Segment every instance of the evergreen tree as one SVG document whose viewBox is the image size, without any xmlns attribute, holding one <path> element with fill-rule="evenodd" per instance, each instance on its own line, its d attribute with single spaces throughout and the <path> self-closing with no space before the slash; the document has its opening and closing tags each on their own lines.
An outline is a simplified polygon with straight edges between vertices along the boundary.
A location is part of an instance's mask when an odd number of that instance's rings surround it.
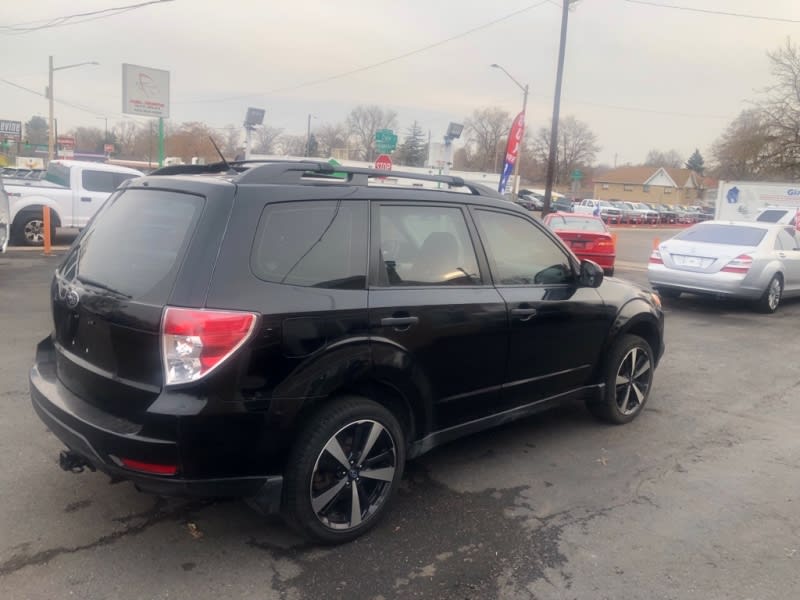
<svg viewBox="0 0 800 600">
<path fill-rule="evenodd" d="M 704 159 L 697 148 L 686 163 L 686 167 L 690 169 L 700 175 L 703 175 L 704 169 Z"/>
<path fill-rule="evenodd" d="M 414 121 L 407 131 L 403 142 L 398 149 L 398 159 L 403 165 L 420 167 L 425 165 L 428 151 L 426 138 L 424 133 L 418 122 Z"/>
</svg>

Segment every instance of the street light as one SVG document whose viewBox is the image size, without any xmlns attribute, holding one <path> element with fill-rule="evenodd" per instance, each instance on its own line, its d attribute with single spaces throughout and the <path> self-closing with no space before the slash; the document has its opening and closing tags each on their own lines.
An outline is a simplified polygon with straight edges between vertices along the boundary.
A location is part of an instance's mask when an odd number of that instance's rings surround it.
<svg viewBox="0 0 800 600">
<path fill-rule="evenodd" d="M 311 122 L 312 118 L 316 119 L 317 117 L 309 113 L 307 123 L 307 134 L 305 156 L 309 158 L 311 151 Z"/>
<path fill-rule="evenodd" d="M 55 140 L 54 131 L 54 104 L 53 81 L 53 74 L 55 71 L 78 67 L 86 65 L 100 65 L 95 61 L 90 61 L 57 67 L 53 67 L 53 55 L 49 56 L 49 67 L 47 96 L 49 100 L 49 125 L 48 148 L 48 160 L 51 161 L 54 157 Z"/>
<path fill-rule="evenodd" d="M 492 63 L 490 67 L 499 69 L 523 91 L 523 105 L 522 109 L 523 119 L 523 125 L 525 122 L 528 93 L 529 89 L 527 84 L 523 85 L 516 79 L 504 68 L 500 64 Z M 519 190 L 519 165 L 521 160 L 522 148 L 522 144 L 520 144 L 514 166 L 513 174 L 514 178 L 513 191 L 514 194 L 518 194 Z"/>
</svg>

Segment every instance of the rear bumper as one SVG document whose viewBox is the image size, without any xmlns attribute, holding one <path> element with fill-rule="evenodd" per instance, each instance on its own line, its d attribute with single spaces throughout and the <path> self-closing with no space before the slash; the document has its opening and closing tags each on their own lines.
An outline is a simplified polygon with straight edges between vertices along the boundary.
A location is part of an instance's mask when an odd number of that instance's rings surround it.
<svg viewBox="0 0 800 600">
<path fill-rule="evenodd" d="M 120 458 L 125 457 L 144 462 L 165 465 L 180 465 L 180 455 L 177 441 L 156 439 L 141 434 L 141 427 L 137 424 L 106 413 L 86 403 L 63 386 L 56 376 L 55 363 L 47 360 L 52 354 L 41 348 L 50 344 L 47 339 L 37 352 L 37 361 L 30 371 L 30 390 L 34 410 L 51 432 L 73 452 L 79 455 L 95 468 L 117 479 L 130 480 L 139 490 L 165 496 L 218 498 L 223 497 L 258 497 L 258 504 L 274 512 L 280 508 L 282 476 L 244 476 L 225 478 L 187 478 L 180 475 L 162 476 L 130 470 L 121 466 Z"/>
<path fill-rule="evenodd" d="M 712 273 L 702 273 L 673 269 L 664 265 L 648 264 L 648 278 L 651 285 L 655 287 L 665 287 L 691 293 L 708 294 L 748 299 L 758 299 L 763 293 L 763 288 L 750 286 L 745 283 L 745 276 L 740 274 L 722 272 Z"/>
</svg>

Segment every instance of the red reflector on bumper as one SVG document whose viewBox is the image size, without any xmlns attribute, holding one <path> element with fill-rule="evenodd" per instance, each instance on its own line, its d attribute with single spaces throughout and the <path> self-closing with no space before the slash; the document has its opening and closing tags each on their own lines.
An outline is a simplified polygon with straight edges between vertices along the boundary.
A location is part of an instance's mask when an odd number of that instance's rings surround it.
<svg viewBox="0 0 800 600">
<path fill-rule="evenodd" d="M 177 465 L 169 465 L 148 463 L 127 458 L 120 458 L 120 461 L 124 467 L 133 470 L 146 473 L 161 475 L 175 475 L 177 472 Z"/>
</svg>

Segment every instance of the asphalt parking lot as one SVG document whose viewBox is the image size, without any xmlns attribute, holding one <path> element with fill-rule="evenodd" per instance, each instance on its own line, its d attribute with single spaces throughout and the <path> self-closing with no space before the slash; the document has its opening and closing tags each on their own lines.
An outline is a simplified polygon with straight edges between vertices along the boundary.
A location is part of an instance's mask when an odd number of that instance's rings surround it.
<svg viewBox="0 0 800 600">
<path fill-rule="evenodd" d="M 67 474 L 56 466 L 60 443 L 46 431 L 30 406 L 26 379 L 36 343 L 49 332 L 48 283 L 57 259 L 42 257 L 38 251 L 14 251 L 0 258 L 0 591 L 2 599 L 119 598 L 389 599 L 394 598 L 471 599 L 784 599 L 797 597 L 800 581 L 800 377 L 795 354 L 800 301 L 788 301 L 773 315 L 760 315 L 741 303 L 685 298 L 666 304 L 666 352 L 645 411 L 634 423 L 619 427 L 597 424 L 578 403 L 445 446 L 408 465 L 405 481 L 388 519 L 366 537 L 339 548 L 308 547 L 276 518 L 262 519 L 240 502 L 193 502 L 161 499 L 137 493 L 129 483 L 110 484 L 102 474 Z M 652 234 L 620 234 L 620 257 L 626 257 L 617 275 L 643 283 Z"/>
</svg>

